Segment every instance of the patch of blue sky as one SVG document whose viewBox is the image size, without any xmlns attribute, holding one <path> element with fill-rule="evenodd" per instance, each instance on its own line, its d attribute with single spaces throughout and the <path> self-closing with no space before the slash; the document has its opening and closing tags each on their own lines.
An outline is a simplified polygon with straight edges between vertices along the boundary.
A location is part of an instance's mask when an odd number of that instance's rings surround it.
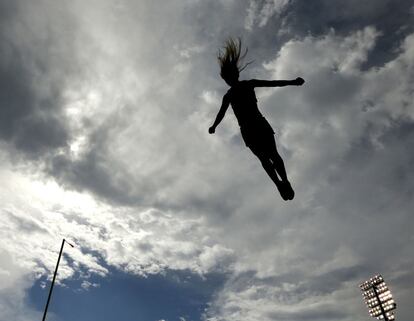
<svg viewBox="0 0 414 321">
<path fill-rule="evenodd" d="M 179 321 L 183 318 L 187 321 L 194 321 L 201 320 L 203 314 L 214 295 L 222 287 L 227 275 L 219 274 L 210 274 L 202 277 L 189 271 L 180 271 L 168 270 L 164 273 L 145 277 L 129 274 L 114 268 L 108 267 L 110 273 L 105 277 L 95 275 L 86 280 L 74 277 L 73 279 L 64 281 L 64 286 L 55 285 L 48 313 L 47 321 L 89 321 L 93 320 L 106 321 L 157 321 L 161 320 L 170 321 Z M 42 288 L 46 278 L 41 278 L 34 283 L 32 287 L 28 290 L 27 303 L 36 310 L 43 311 L 51 282 L 46 283 L 46 287 Z M 81 286 L 84 281 L 94 284 L 99 284 L 99 286 L 89 286 L 87 290 Z"/>
</svg>

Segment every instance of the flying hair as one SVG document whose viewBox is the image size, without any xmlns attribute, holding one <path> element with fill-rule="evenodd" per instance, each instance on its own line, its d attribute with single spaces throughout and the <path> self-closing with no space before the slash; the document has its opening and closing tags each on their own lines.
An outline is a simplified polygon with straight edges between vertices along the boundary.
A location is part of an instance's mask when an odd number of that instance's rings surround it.
<svg viewBox="0 0 414 321">
<path fill-rule="evenodd" d="M 234 75 L 238 76 L 240 72 L 246 68 L 251 62 L 242 65 L 242 61 L 247 54 L 248 50 L 247 47 L 242 54 L 242 48 L 241 39 L 239 38 L 236 40 L 230 37 L 225 43 L 223 50 L 219 50 L 217 57 L 219 64 L 221 69 L 220 74 L 223 78 L 229 77 L 233 77 Z"/>
</svg>

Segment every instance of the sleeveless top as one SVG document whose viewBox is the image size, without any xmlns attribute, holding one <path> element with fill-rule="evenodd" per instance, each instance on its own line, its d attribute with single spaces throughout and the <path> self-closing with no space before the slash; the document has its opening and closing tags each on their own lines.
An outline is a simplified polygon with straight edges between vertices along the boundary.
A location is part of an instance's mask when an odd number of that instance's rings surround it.
<svg viewBox="0 0 414 321">
<path fill-rule="evenodd" d="M 247 81 L 240 81 L 238 84 L 230 88 L 227 93 L 229 100 L 231 105 L 240 127 L 243 128 L 249 127 L 251 124 L 261 120 L 263 116 L 260 112 L 257 105 L 257 99 L 255 94 L 254 87 Z"/>
</svg>

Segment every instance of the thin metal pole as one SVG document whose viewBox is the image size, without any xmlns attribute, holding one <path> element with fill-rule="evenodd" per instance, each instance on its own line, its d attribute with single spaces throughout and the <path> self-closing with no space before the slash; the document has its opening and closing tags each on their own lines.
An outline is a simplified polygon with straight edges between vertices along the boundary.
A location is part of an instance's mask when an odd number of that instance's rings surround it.
<svg viewBox="0 0 414 321">
<path fill-rule="evenodd" d="M 63 249 L 65 241 L 65 239 L 63 239 L 62 242 L 59 255 L 54 273 L 53 279 L 51 285 L 47 301 L 44 312 L 43 316 L 42 321 L 45 321 L 47 312 L 51 297 L 55 281 L 58 269 L 59 264 Z"/>
</svg>

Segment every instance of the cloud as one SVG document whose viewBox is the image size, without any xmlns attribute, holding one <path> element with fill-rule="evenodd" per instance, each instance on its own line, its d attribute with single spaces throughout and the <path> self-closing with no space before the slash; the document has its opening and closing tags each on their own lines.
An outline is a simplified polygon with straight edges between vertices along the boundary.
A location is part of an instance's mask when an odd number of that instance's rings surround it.
<svg viewBox="0 0 414 321">
<path fill-rule="evenodd" d="M 88 281 L 84 281 L 86 280 L 82 281 L 81 286 L 85 291 L 87 291 L 92 287 L 99 287 L 99 284 L 97 283 L 92 283 Z"/>
<path fill-rule="evenodd" d="M 3 45 L 0 54 L 0 67 L 1 73 L 0 82 L 2 89 L 0 96 L 0 139 L 8 143 L 10 147 L 22 152 L 28 157 L 36 159 L 49 153 L 65 147 L 70 136 L 62 106 L 62 99 L 60 89 L 75 68 L 73 56 L 74 40 L 65 30 L 77 30 L 70 15 L 65 15 L 52 4 L 46 11 L 41 11 L 42 3 L 37 6 L 16 1 L 12 3 L 2 3 L 3 9 L 8 13 L 2 20 L 2 26 L 0 36 Z"/>
<path fill-rule="evenodd" d="M 0 303 L 5 315 L 19 311 L 19 320 L 30 320 L 29 315 L 35 317 L 39 312 L 31 313 L 31 308 L 17 308 L 25 305 L 25 292 L 38 277 L 46 276 L 50 280 L 55 266 L 61 240 L 65 238 L 76 246 L 73 248 L 65 246 L 60 264 L 57 283 L 64 286 L 67 280 L 80 278 L 82 289 L 87 290 L 100 284 L 88 280 L 94 276 L 110 277 L 108 267 L 116 268 L 139 277 L 163 273 L 169 270 L 182 270 L 200 275 L 206 275 L 213 272 L 228 273 L 234 260 L 232 251 L 214 241 L 209 234 L 202 219 L 192 220 L 173 213 L 153 209 L 137 208 L 117 208 L 98 203 L 86 194 L 66 191 L 53 182 L 43 182 L 25 177 L 3 169 L 0 176 L 4 182 L 0 191 L 3 206 L 0 224 L 2 250 L 3 264 L 0 268 L 0 278 L 4 276 L 0 293 Z M 15 304 L 8 304 L 8 300 L 13 300 Z"/>
<path fill-rule="evenodd" d="M 190 178 L 206 165 L 187 169 L 190 160 L 186 154 L 179 160 L 182 149 L 191 141 L 189 137 L 177 147 L 173 142 L 182 140 L 190 130 L 184 117 L 198 99 L 187 94 L 190 85 L 179 88 L 174 82 L 179 81 L 183 84 L 190 71 L 190 58 L 200 59 L 204 47 L 191 36 L 186 27 L 178 24 L 182 15 L 175 17 L 170 11 L 180 12 L 174 5 L 154 6 L 149 3 L 114 6 L 108 2 L 97 6 L 74 2 L 63 8 L 46 0 L 33 6 L 21 3 L 2 5 L 10 18 L 3 20 L 1 61 L 4 89 L 1 102 L 2 176 L 7 183 L 2 188 L 3 201 L 1 227 L 3 238 L 2 248 L 13 254 L 16 264 L 25 268 L 25 275 L 50 275 L 57 254 L 56 241 L 65 236 L 77 246 L 64 252 L 59 273 L 61 281 L 79 274 L 85 279 L 94 274 L 106 275 L 109 264 L 138 275 L 161 272 L 166 269 L 187 269 L 197 273 L 207 273 L 218 265 L 223 272 L 232 261 L 232 252 L 206 235 L 203 220 L 171 209 L 189 207 L 183 200 L 192 188 Z M 87 193 L 122 208 L 99 206 Z M 80 191 L 85 195 L 63 190 L 51 181 L 50 174 L 65 188 Z M 171 20 L 163 22 L 167 12 L 179 30 L 171 32 Z M 147 26 L 156 20 L 160 21 L 149 34 Z M 196 205 L 202 198 L 193 190 L 193 201 Z M 14 173 L 16 168 L 9 163 L 17 159 L 20 173 Z M 187 8 L 193 12 L 201 9 L 201 5 Z M 177 197 L 168 194 L 177 189 Z M 192 142 L 193 152 L 199 151 Z M 165 173 L 154 180 L 158 172 Z M 164 156 L 158 151 L 163 146 Z M 120 214 L 126 220 L 117 220 Z M 177 98 L 180 93 L 185 102 Z M 178 55 L 184 51 L 192 54 Z M 181 171 L 181 180 L 176 178 Z"/>
<path fill-rule="evenodd" d="M 289 0 L 266 0 L 262 1 L 251 1 L 249 6 L 247 10 L 247 15 L 246 19 L 245 26 L 247 30 L 252 30 L 254 25 L 261 27 L 265 26 L 268 22 L 270 18 L 272 18 L 275 14 L 278 18 L 283 11 L 291 1 Z"/>
<path fill-rule="evenodd" d="M 38 320 L 41 316 L 39 312 L 32 309 L 24 304 L 25 292 L 30 285 L 32 280 L 28 277 L 29 271 L 13 260 L 13 254 L 3 249 L 0 252 L 0 308 L 2 321 L 3 320 L 11 319 L 21 321 L 27 321 Z"/>
<path fill-rule="evenodd" d="M 319 320 L 323 319 L 350 320 L 363 313 L 362 304 L 358 305 L 358 281 L 382 271 L 393 283 L 400 273 L 409 276 L 404 257 L 412 256 L 411 246 L 404 242 L 411 232 L 405 225 L 410 214 L 411 197 L 414 190 L 409 169 L 413 156 L 406 148 L 412 144 L 413 117 L 412 76 L 410 70 L 412 63 L 413 35 L 407 36 L 397 57 L 382 67 L 363 71 L 362 67 L 378 36 L 377 30 L 369 27 L 344 37 L 331 32 L 321 37 L 308 37 L 288 42 L 281 48 L 275 60 L 266 63 L 263 78 L 291 79 L 301 75 L 308 81 L 303 87 L 264 91 L 259 96 L 260 103 L 273 124 L 279 127 L 279 147 L 286 159 L 288 170 L 297 189 L 298 203 L 292 204 L 274 219 L 268 218 L 266 224 L 249 221 L 244 223 L 251 229 L 254 225 L 261 225 L 261 232 L 255 231 L 256 241 L 244 235 L 232 248 L 239 254 L 238 267 L 240 271 L 253 270 L 253 274 L 231 280 L 219 295 L 211 310 L 212 319 L 242 320 Z M 396 292 L 408 290 L 410 282 L 406 282 Z M 398 236 L 388 238 L 390 230 L 397 231 Z M 267 230 L 267 225 L 277 227 L 275 231 Z M 262 208 L 267 201 L 261 196 Z"/>
<path fill-rule="evenodd" d="M 398 49 L 406 36 L 413 32 L 413 15 L 409 13 L 412 5 L 409 1 L 375 0 L 366 1 L 362 4 L 356 1 L 345 1 L 341 0 L 335 1 L 318 0 L 311 3 L 300 1 L 292 1 L 289 10 L 283 17 L 283 25 L 281 33 L 287 33 L 291 37 L 299 36 L 303 37 L 310 34 L 316 36 L 326 34 L 330 28 L 334 28 L 338 34 L 345 36 L 350 33 L 363 29 L 368 26 L 372 26 L 376 28 L 382 36 L 377 39 L 375 48 L 371 50 L 369 58 L 365 63 L 364 69 L 373 66 L 381 66 L 388 61 L 393 60 L 398 54 Z"/>
<path fill-rule="evenodd" d="M 414 40 L 406 13 L 399 20 L 384 14 L 391 2 L 378 0 L 373 11 L 366 4 L 320 1 L 310 4 L 299 1 L 265 2 L 226 1 L 172 2 L 72 2 L 63 8 L 47 1 L 31 6 L 20 2 L 0 12 L 11 12 L 2 22 L 1 68 L 5 77 L 0 121 L 1 153 L 1 242 L 7 264 L 3 274 L 16 270 L 9 287 L 16 286 L 17 291 L 1 295 L 5 303 L 14 294 L 20 303 L 31 278 L 51 274 L 61 238 L 66 237 L 77 246 L 65 249 L 59 280 L 84 277 L 84 287 L 90 287 L 88 279 L 93 273 L 108 277 L 108 265 L 141 276 L 160 273 L 168 269 L 187 270 L 201 274 L 214 272 L 232 275 L 206 312 L 206 320 L 251 320 L 353 320 L 365 312 L 357 286 L 359 281 L 381 271 L 403 303 L 412 297 L 412 240 L 410 227 L 413 189 L 412 180 L 413 111 L 412 72 Z M 301 76 L 307 81 L 303 88 L 257 89 L 260 108 L 276 129 L 278 146 L 297 194 L 295 201 L 284 204 L 258 162 L 241 141 L 238 127 L 230 110 L 214 136 L 207 133 L 226 88 L 218 76 L 215 53 L 227 35 L 242 35 L 255 63 L 243 77 L 289 79 Z M 408 304 L 400 309 L 402 319 L 411 312 Z M 407 6 L 399 1 L 397 13 Z M 378 26 L 382 18 L 387 22 L 384 27 Z M 402 31 L 393 37 L 400 24 Z M 384 57 L 383 46 L 390 49 Z"/>
</svg>

